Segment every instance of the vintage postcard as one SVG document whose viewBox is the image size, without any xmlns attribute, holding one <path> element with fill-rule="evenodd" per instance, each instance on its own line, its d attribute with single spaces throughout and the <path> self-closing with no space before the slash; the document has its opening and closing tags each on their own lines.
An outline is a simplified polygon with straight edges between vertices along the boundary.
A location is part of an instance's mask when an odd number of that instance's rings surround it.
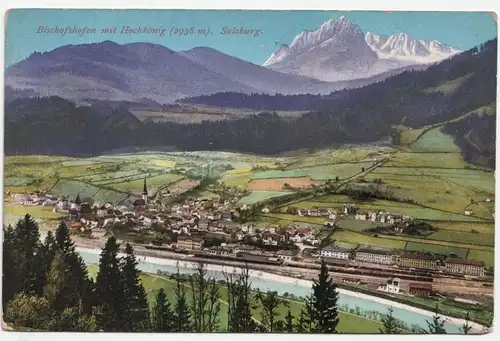
<svg viewBox="0 0 500 341">
<path fill-rule="evenodd" d="M 212 333 L 481 334 L 490 331 L 493 318 L 496 100 L 497 76 L 497 16 L 488 12 L 427 12 L 333 11 L 12 9 L 6 13 L 4 130 L 2 330 L 14 332 L 25 331 Z"/>
</svg>

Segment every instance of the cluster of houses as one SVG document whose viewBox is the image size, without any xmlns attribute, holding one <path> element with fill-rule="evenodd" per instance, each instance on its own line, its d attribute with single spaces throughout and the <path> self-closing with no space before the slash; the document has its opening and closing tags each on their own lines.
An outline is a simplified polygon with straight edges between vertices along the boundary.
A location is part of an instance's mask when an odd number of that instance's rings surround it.
<svg viewBox="0 0 500 341">
<path fill-rule="evenodd" d="M 332 220 L 334 220 L 341 215 L 347 216 L 351 216 L 357 220 L 361 220 L 385 223 L 390 224 L 402 224 L 407 223 L 412 219 L 409 217 L 394 213 L 379 211 L 379 212 L 360 210 L 354 205 L 343 205 L 342 210 L 338 212 L 336 209 L 316 207 L 305 209 L 300 208 L 296 209 L 294 213 L 300 216 L 323 217 Z"/>
<path fill-rule="evenodd" d="M 240 224 L 232 221 L 232 211 L 228 209 L 230 203 L 206 199 L 190 199 L 181 204 L 162 206 L 148 202 L 148 194 L 147 185 L 145 180 L 142 196 L 129 204 L 116 206 L 110 203 L 92 205 L 83 201 L 79 194 L 73 199 L 58 198 L 49 194 L 37 192 L 30 194 L 12 194 L 12 200 L 16 203 L 22 205 L 36 205 L 51 206 L 54 212 L 62 212 L 66 217 L 66 223 L 71 230 L 90 231 L 96 237 L 103 235 L 107 228 L 114 226 L 125 226 L 135 230 L 161 230 L 176 236 L 175 246 L 180 249 L 191 250 L 200 250 L 203 246 L 207 235 L 228 241 L 241 243 L 246 242 L 274 246 L 282 244 L 303 243 L 310 245 L 316 245 L 321 242 L 316 237 L 312 228 L 296 226 L 292 224 L 282 228 L 278 225 L 263 227 L 252 224 Z"/>
<path fill-rule="evenodd" d="M 446 258 L 432 255 L 415 252 L 406 252 L 400 253 L 392 249 L 385 249 L 368 246 L 361 246 L 354 250 L 351 250 L 337 246 L 327 246 L 320 251 L 320 256 L 326 258 L 341 260 L 350 260 L 358 262 L 387 265 L 393 265 L 410 269 L 420 269 L 438 271 L 443 271 L 449 273 L 469 275 L 473 276 L 484 277 L 486 273 L 486 268 L 483 262 L 449 257 Z"/>
</svg>

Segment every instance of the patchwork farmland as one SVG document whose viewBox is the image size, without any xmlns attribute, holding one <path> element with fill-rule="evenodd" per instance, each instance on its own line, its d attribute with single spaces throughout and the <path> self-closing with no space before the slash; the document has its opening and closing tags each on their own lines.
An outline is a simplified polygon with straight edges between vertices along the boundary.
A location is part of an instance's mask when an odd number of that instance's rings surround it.
<svg viewBox="0 0 500 341">
<path fill-rule="evenodd" d="M 5 157 L 4 190 L 14 192 L 28 192 L 36 190 L 47 190 L 55 194 L 73 197 L 77 194 L 96 203 L 110 202 L 114 204 L 128 203 L 141 195 L 143 182 L 146 178 L 151 197 L 164 190 L 175 196 L 183 193 L 202 198 L 215 198 L 219 195 L 210 187 L 198 187 L 204 178 L 226 188 L 236 188 L 242 193 L 235 206 L 260 204 L 286 197 L 283 203 L 270 207 L 272 211 L 255 216 L 255 224 L 279 226 L 295 225 L 312 227 L 318 235 L 329 238 L 325 242 L 354 246 L 365 244 L 382 247 L 416 251 L 452 253 L 468 259 L 482 260 L 489 265 L 493 265 L 494 215 L 494 176 L 491 170 L 477 168 L 465 162 L 447 136 L 433 128 L 422 131 L 405 131 L 413 139 L 401 148 L 370 146 L 349 146 L 337 149 L 325 149 L 314 152 L 272 157 L 223 152 L 149 152 L 108 155 L 91 158 L 78 158 L 43 156 Z M 365 232 L 368 228 L 381 226 L 353 220 L 338 222 L 338 228 L 332 233 L 323 229 L 324 218 L 290 214 L 289 209 L 323 208 L 340 210 L 344 204 L 355 204 L 360 210 L 392 212 L 430 223 L 436 230 L 423 236 L 390 236 Z M 388 197 L 359 200 L 344 193 L 350 186 L 375 187 Z M 439 141 L 440 149 L 431 149 Z M 302 192 L 306 194 L 296 197 L 292 195 Z M 334 189 L 323 193 L 328 186 Z M 46 213 L 38 212 L 45 219 Z"/>
</svg>

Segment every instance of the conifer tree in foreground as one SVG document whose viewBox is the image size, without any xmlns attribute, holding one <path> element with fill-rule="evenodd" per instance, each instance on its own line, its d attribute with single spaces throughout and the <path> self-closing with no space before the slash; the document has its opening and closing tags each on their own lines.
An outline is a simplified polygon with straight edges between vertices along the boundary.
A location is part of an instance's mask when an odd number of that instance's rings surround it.
<svg viewBox="0 0 500 341">
<path fill-rule="evenodd" d="M 444 320 L 438 314 L 438 307 L 436 304 L 434 311 L 434 313 L 432 321 L 427 321 L 428 326 L 428 330 L 424 330 L 424 333 L 429 334 L 446 334 L 446 331 L 444 327 Z"/>
<path fill-rule="evenodd" d="M 186 295 L 186 288 L 181 278 L 180 273 L 178 268 L 175 278 L 176 282 L 176 286 L 174 290 L 175 294 L 175 302 L 173 310 L 173 331 L 178 332 L 192 332 L 191 316 Z"/>
<path fill-rule="evenodd" d="M 15 233 L 14 229 L 9 225 L 8 227 L 4 227 L 3 234 L 3 245 L 2 250 L 3 254 L 2 259 L 2 310 L 5 314 L 7 310 L 7 305 L 20 290 L 19 285 L 17 280 L 11 280 L 17 278 L 17 272 L 16 251 L 14 243 Z"/>
<path fill-rule="evenodd" d="M 461 329 L 462 333 L 466 335 L 469 334 L 472 329 L 472 326 L 469 325 L 470 317 L 469 312 L 467 312 L 466 315 L 465 322 L 466 320 L 465 324 L 462 325 L 460 329 Z"/>
<path fill-rule="evenodd" d="M 313 281 L 312 289 L 313 291 L 311 299 L 312 311 L 312 318 L 314 322 L 314 332 L 319 333 L 337 333 L 336 329 L 339 322 L 339 318 L 337 309 L 338 295 L 337 287 L 334 281 L 329 275 L 328 269 L 324 261 L 322 261 L 320 272 L 317 279 Z"/>
<path fill-rule="evenodd" d="M 147 331 L 149 322 L 149 316 L 147 294 L 140 280 L 140 272 L 137 268 L 138 263 L 134 254 L 132 246 L 127 243 L 125 249 L 126 256 L 121 260 L 121 282 L 123 286 L 123 294 L 125 306 L 124 314 L 122 318 L 125 322 L 124 326 L 126 331 Z"/>
<path fill-rule="evenodd" d="M 253 307 L 251 295 L 251 285 L 248 266 L 247 263 L 239 274 L 232 274 L 224 273 L 226 284 L 228 291 L 228 331 L 236 333 L 252 333 L 256 331 L 257 325 L 252 316 L 252 309 Z"/>
<path fill-rule="evenodd" d="M 310 296 L 306 298 L 305 307 L 301 309 L 295 329 L 299 333 L 310 333 L 314 332 L 314 323 L 313 319 L 314 313 L 314 309 L 312 303 L 312 297 Z"/>
<path fill-rule="evenodd" d="M 220 298 L 219 288 L 214 278 L 207 278 L 207 272 L 204 264 L 198 263 L 197 268 L 197 272 L 189 278 L 191 288 L 192 298 L 191 310 L 192 314 L 193 330 L 195 332 L 216 332 L 219 326 Z"/>
<path fill-rule="evenodd" d="M 293 333 L 295 328 L 294 325 L 293 320 L 294 318 L 291 313 L 290 309 L 289 308 L 286 316 L 285 319 L 285 331 L 289 333 Z"/>
<path fill-rule="evenodd" d="M 91 312 L 86 301 L 88 299 L 90 282 L 86 265 L 75 249 L 74 243 L 71 239 L 69 230 L 64 222 L 61 222 L 56 231 L 55 238 L 53 242 L 47 237 L 44 247 L 47 257 L 52 260 L 51 267 L 47 275 L 47 282 L 44 289 L 44 294 L 54 310 L 62 313 L 66 308 L 77 307 L 80 314 Z"/>
<path fill-rule="evenodd" d="M 383 328 L 379 328 L 380 332 L 384 334 L 398 334 L 400 333 L 400 329 L 398 327 L 396 318 L 393 315 L 393 308 L 389 306 L 388 310 L 388 314 L 386 314 L 383 318 L 381 322 L 383 323 Z"/>
<path fill-rule="evenodd" d="M 125 330 L 125 325 L 130 322 L 122 319 L 125 314 L 126 305 L 123 287 L 123 283 L 120 271 L 120 262 L 118 256 L 119 245 L 118 245 L 115 237 L 110 237 L 101 252 L 99 264 L 99 270 L 96 279 L 95 287 L 98 304 L 97 311 L 97 319 L 99 327 L 104 331 L 117 332 Z"/>
<path fill-rule="evenodd" d="M 275 324 L 278 317 L 279 317 L 279 313 L 277 310 L 280 305 L 287 305 L 288 302 L 281 299 L 276 291 L 267 291 L 265 294 L 258 292 L 257 296 L 256 296 L 262 307 L 262 311 L 261 315 L 263 324 L 268 332 L 277 332 Z"/>
<path fill-rule="evenodd" d="M 40 249 L 40 237 L 38 224 L 36 222 L 30 215 L 26 214 L 24 219 L 18 221 L 15 227 L 13 244 L 14 250 L 14 255 L 16 270 L 16 279 L 19 285 L 19 292 L 23 292 L 29 294 L 36 294 L 41 295 L 43 291 L 43 287 L 44 283 L 40 283 L 39 279 L 40 271 L 38 256 Z"/>
<path fill-rule="evenodd" d="M 173 322 L 174 324 L 173 316 L 173 312 L 171 308 L 171 305 L 167 298 L 162 287 L 156 295 L 155 302 L 152 308 L 151 313 L 151 332 L 172 332 L 174 329 Z"/>
</svg>

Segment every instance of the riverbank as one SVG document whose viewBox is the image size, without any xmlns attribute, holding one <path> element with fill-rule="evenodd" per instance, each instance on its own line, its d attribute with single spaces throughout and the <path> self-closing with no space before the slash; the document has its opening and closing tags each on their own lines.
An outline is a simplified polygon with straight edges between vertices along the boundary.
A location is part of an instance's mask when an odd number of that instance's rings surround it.
<svg viewBox="0 0 500 341">
<path fill-rule="evenodd" d="M 386 299 L 348 290 L 340 288 L 338 290 L 341 295 L 345 295 L 351 297 L 401 309 L 430 318 L 435 314 L 433 312 Z M 174 259 L 155 257 L 142 254 L 140 250 L 135 250 L 139 264 L 154 264 L 178 268 L 183 268 L 189 271 L 194 271 L 196 267 L 195 263 L 187 257 L 180 259 Z M 250 277 L 263 281 L 275 282 L 285 285 L 299 286 L 303 288 L 311 288 L 312 284 L 310 280 L 299 279 L 255 269 L 250 269 L 249 272 Z M 241 267 L 230 265 L 226 265 L 206 264 L 207 271 L 221 273 L 238 273 Z M 456 326 L 460 326 L 466 323 L 466 320 L 443 315 L 441 315 L 445 321 Z M 86 248 L 78 246 L 76 251 L 96 255 L 100 255 L 100 250 L 95 248 Z M 485 331 L 485 327 L 477 323 L 468 322 L 474 333 L 481 333 Z"/>
</svg>

